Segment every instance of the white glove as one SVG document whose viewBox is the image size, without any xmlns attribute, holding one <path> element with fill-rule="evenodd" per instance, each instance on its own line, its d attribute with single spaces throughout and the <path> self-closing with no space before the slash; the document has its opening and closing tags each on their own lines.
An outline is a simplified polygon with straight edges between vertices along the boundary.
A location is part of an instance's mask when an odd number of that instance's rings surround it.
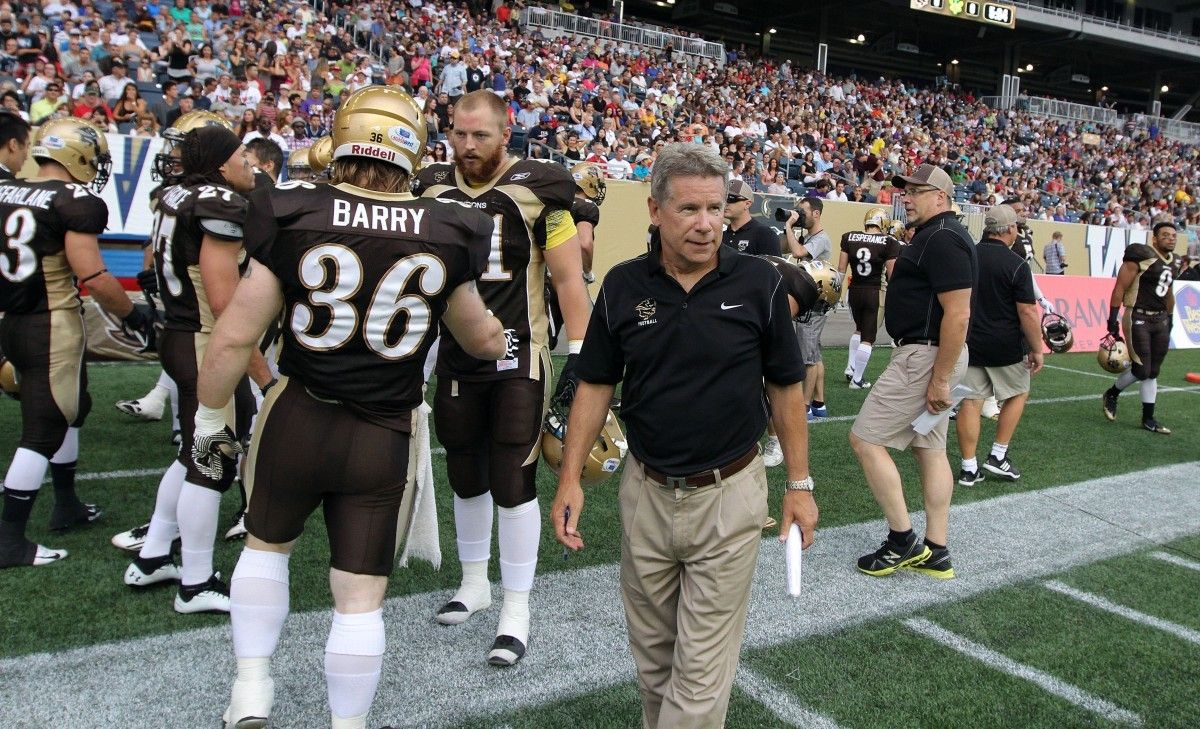
<svg viewBox="0 0 1200 729">
<path fill-rule="evenodd" d="M 1055 314 L 1056 312 L 1050 300 L 1043 296 L 1037 301 L 1045 311 L 1046 313 Z"/>
</svg>

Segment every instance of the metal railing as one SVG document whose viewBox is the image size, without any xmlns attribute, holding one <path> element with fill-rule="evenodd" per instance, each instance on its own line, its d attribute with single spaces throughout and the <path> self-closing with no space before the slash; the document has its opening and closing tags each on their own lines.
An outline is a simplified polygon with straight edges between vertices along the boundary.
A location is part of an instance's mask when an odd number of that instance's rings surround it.
<svg viewBox="0 0 1200 729">
<path fill-rule="evenodd" d="M 1026 0 L 1006 0 L 1021 9 L 1030 10 L 1060 17 L 1065 20 L 1079 23 L 1082 31 L 1082 23 L 1092 23 L 1111 29 L 1117 30 L 1130 31 L 1160 39 L 1178 42 L 1200 47 L 1200 38 L 1185 34 L 1179 31 L 1164 31 L 1152 28 L 1128 24 L 1097 16 L 1079 13 L 1075 11 L 1066 9 L 1046 6 L 1036 2 L 1030 2 Z"/>
<path fill-rule="evenodd" d="M 1162 135 L 1175 141 L 1192 144 L 1200 143 L 1200 124 L 1196 123 L 1144 114 L 1133 114 L 1130 119 L 1138 126 L 1147 129 L 1153 126 L 1157 126 Z"/>
<path fill-rule="evenodd" d="M 991 96 L 983 96 L 981 101 L 991 107 L 999 109 L 1015 109 L 1033 114 L 1071 121 L 1095 123 L 1110 126 L 1119 126 L 1123 120 L 1113 109 L 1042 97 L 1024 96 L 1011 97 Z"/>
<path fill-rule="evenodd" d="M 539 7 L 528 7 L 521 11 L 520 22 L 523 29 L 535 28 L 555 33 L 568 33 L 604 39 L 657 50 L 664 50 L 668 44 L 675 50 L 694 60 L 710 60 L 719 67 L 725 64 L 725 49 L 723 44 L 628 24 L 622 24 Z"/>
</svg>

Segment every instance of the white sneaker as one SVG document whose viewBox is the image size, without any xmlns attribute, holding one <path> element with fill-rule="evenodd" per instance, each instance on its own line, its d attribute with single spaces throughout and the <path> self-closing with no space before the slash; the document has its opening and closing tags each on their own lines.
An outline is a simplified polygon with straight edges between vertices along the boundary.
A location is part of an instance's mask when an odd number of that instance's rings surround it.
<svg viewBox="0 0 1200 729">
<path fill-rule="evenodd" d="M 220 578 L 220 573 L 216 573 L 205 582 L 195 585 L 181 585 L 174 601 L 174 608 L 177 613 L 188 614 L 206 612 L 219 612 L 228 613 L 230 609 L 229 587 Z"/>
<path fill-rule="evenodd" d="M 139 419 L 150 421 L 157 421 L 161 419 L 165 406 L 165 400 L 144 395 L 141 399 L 116 401 L 115 405 L 118 410 Z"/>
<path fill-rule="evenodd" d="M 855 390 L 870 389 L 872 382 L 864 380 L 852 381 L 849 386 L 849 389 Z"/>
<path fill-rule="evenodd" d="M 110 540 L 113 545 L 119 549 L 134 552 L 139 552 L 144 544 L 150 525 L 148 522 L 126 531 L 116 534 Z"/>
<path fill-rule="evenodd" d="M 130 587 L 142 588 L 165 582 L 178 581 L 180 577 L 179 569 L 168 554 L 165 558 L 145 560 L 136 559 L 128 566 L 124 574 L 124 583 Z"/>
<path fill-rule="evenodd" d="M 224 729 L 265 729 L 269 724 L 269 716 L 273 706 L 274 692 L 273 680 L 269 676 L 262 681 L 250 681 L 235 679 L 232 690 L 230 703 L 223 715 Z"/>
<path fill-rule="evenodd" d="M 225 541 L 234 541 L 244 539 L 247 535 L 247 530 L 245 526 L 245 513 L 240 511 L 238 517 L 224 535 Z"/>
<path fill-rule="evenodd" d="M 763 459 L 765 467 L 775 467 L 781 465 L 783 461 L 783 453 L 779 441 L 775 438 L 769 438 L 766 443 L 763 449 Z"/>
</svg>

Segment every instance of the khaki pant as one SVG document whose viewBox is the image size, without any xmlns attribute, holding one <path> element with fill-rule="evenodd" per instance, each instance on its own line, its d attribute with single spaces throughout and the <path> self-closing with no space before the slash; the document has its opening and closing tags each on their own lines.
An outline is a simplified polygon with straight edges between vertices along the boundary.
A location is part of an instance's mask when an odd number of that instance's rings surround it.
<svg viewBox="0 0 1200 729">
<path fill-rule="evenodd" d="M 767 480 L 761 457 L 757 457 L 744 470 L 713 485 L 692 490 L 664 488 L 648 478 L 639 462 L 630 457 L 620 483 L 619 500 L 622 525 L 621 590 L 643 704 L 643 726 L 647 729 L 723 727 L 743 636 L 750 588 L 761 540 L 761 527 L 767 515 Z"/>
</svg>

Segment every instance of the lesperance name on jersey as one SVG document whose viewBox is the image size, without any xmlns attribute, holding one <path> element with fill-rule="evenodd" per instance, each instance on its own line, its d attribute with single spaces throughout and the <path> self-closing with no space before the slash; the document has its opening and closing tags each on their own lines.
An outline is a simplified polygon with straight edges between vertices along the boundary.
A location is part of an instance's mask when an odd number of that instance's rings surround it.
<svg viewBox="0 0 1200 729">
<path fill-rule="evenodd" d="M 421 226 L 425 210 L 415 208 L 354 202 L 342 199 L 334 199 L 331 225 L 335 226 L 355 228 L 370 231 L 389 230 L 396 233 L 422 235 Z"/>
<path fill-rule="evenodd" d="M 48 210 L 52 201 L 56 194 L 56 190 L 37 189 L 21 186 L 0 185 L 0 203 L 19 206 L 32 207 Z"/>
</svg>

